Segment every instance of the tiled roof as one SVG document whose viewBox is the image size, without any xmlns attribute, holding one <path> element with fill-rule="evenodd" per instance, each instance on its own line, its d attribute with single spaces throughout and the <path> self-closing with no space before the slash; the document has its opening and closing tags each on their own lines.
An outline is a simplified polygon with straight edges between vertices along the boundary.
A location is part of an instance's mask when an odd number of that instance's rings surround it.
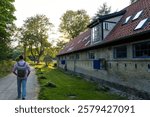
<svg viewBox="0 0 150 117">
<path fill-rule="evenodd" d="M 132 4 L 124 9 L 122 10 L 127 10 L 121 19 L 112 30 L 106 37 L 104 40 L 104 43 L 108 43 L 115 40 L 122 39 L 129 36 L 150 30 L 150 21 L 141 29 L 139 30 L 134 30 L 135 28 L 139 23 L 141 21 L 146 18 L 148 18 L 150 19 L 150 0 L 138 0 L 138 1 Z M 91 31 L 90 29 L 85 32 L 81 34 L 68 43 L 65 47 L 58 55 L 60 55 L 77 51 L 87 48 L 91 47 L 90 42 L 89 42 L 91 39 Z M 134 16 L 135 16 L 137 12 L 141 11 L 142 9 L 143 11 L 139 18 L 133 21 L 132 20 Z M 123 23 L 128 16 L 132 16 L 127 24 L 123 24 Z M 87 39 L 84 38 L 88 37 L 87 38 Z"/>
<path fill-rule="evenodd" d="M 142 32 L 149 30 L 150 30 L 150 24 L 149 22 L 146 26 L 145 25 L 143 29 L 138 30 L 134 30 L 137 25 L 138 25 L 140 21 L 146 18 L 150 18 L 150 0 L 140 0 L 135 3 L 134 3 L 126 8 L 125 7 L 126 11 L 126 12 L 122 18 L 114 28 L 105 39 L 106 40 L 114 40 L 122 38 L 128 36 Z M 139 18 L 133 21 L 132 22 L 132 18 L 136 15 L 137 12 L 141 11 L 142 9 L 143 11 Z M 123 23 L 128 16 L 132 16 L 128 23 L 123 25 Z"/>
<path fill-rule="evenodd" d="M 88 30 L 85 32 L 84 32 L 75 38 L 67 44 L 66 45 L 60 52 L 59 55 L 72 52 L 82 49 L 86 48 L 87 47 L 91 44 L 91 33 L 90 35 L 91 30 L 90 29 Z"/>
</svg>

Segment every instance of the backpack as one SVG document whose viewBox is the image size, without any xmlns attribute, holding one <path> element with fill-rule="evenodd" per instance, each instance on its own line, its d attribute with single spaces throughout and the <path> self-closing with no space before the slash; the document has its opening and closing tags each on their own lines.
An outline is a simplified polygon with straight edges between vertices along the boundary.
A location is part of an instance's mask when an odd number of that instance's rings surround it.
<svg viewBox="0 0 150 117">
<path fill-rule="evenodd" d="M 26 74 L 26 63 L 25 61 L 23 65 L 18 64 L 20 63 L 18 61 L 17 64 L 17 77 L 22 79 L 25 78 Z"/>
</svg>

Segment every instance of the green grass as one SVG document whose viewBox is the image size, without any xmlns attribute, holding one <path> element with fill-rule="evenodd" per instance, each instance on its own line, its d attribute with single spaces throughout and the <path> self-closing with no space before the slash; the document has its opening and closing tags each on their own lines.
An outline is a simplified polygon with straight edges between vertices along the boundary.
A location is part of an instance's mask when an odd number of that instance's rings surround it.
<svg viewBox="0 0 150 117">
<path fill-rule="evenodd" d="M 93 83 L 90 82 L 83 79 L 82 78 L 67 74 L 51 66 L 50 66 L 47 68 L 42 67 L 42 65 L 38 66 L 35 67 L 37 68 L 43 68 L 41 69 L 37 69 L 37 73 L 38 77 L 43 76 L 47 78 L 48 79 L 42 79 L 38 78 L 38 80 L 40 84 L 40 90 L 39 97 L 37 98 L 44 100 L 111 100 L 126 99 L 117 95 L 111 94 L 108 92 L 102 91 L 98 91 L 97 88 L 97 84 Z M 50 82 L 56 85 L 56 87 L 48 87 L 46 86 L 47 82 Z M 39 74 L 42 72 L 44 74 Z"/>
<path fill-rule="evenodd" d="M 2 78 L 12 72 L 12 70 L 14 62 L 12 61 L 7 61 L 3 60 L 5 61 L 0 61 L 0 78 Z"/>
</svg>

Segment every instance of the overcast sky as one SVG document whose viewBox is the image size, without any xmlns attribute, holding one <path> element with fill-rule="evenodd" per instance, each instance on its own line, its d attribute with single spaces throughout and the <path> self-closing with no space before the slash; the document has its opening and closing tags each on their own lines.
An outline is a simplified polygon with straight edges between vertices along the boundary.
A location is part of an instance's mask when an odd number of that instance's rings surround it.
<svg viewBox="0 0 150 117">
<path fill-rule="evenodd" d="M 129 5 L 130 1 L 131 0 L 15 0 L 15 2 L 14 4 L 16 9 L 15 16 L 17 17 L 17 21 L 15 22 L 17 26 L 22 26 L 24 19 L 25 21 L 27 17 L 35 16 L 37 14 L 43 14 L 47 16 L 50 20 L 51 24 L 52 22 L 56 28 L 57 28 L 60 22 L 60 18 L 66 11 L 67 10 L 77 10 L 82 9 L 86 10 L 88 15 L 91 17 L 96 13 L 98 8 L 105 2 L 106 2 L 108 6 L 111 6 L 111 10 L 112 12 L 118 10 L 118 11 L 124 8 Z"/>
</svg>

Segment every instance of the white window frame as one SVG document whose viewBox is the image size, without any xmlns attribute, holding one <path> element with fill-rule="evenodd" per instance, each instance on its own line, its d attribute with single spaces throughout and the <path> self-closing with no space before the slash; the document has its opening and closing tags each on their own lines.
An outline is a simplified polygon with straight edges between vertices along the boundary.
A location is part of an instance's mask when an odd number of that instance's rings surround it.
<svg viewBox="0 0 150 117">
<path fill-rule="evenodd" d="M 131 16 L 128 16 L 125 20 L 123 24 L 127 24 L 131 18 Z"/>
<path fill-rule="evenodd" d="M 137 12 L 133 19 L 131 20 L 135 20 L 138 19 L 143 12 L 143 10 L 142 10 L 138 12 Z"/>
<path fill-rule="evenodd" d="M 141 29 L 148 20 L 148 18 L 146 18 L 141 21 L 139 23 L 134 30 L 136 30 Z"/>
</svg>

